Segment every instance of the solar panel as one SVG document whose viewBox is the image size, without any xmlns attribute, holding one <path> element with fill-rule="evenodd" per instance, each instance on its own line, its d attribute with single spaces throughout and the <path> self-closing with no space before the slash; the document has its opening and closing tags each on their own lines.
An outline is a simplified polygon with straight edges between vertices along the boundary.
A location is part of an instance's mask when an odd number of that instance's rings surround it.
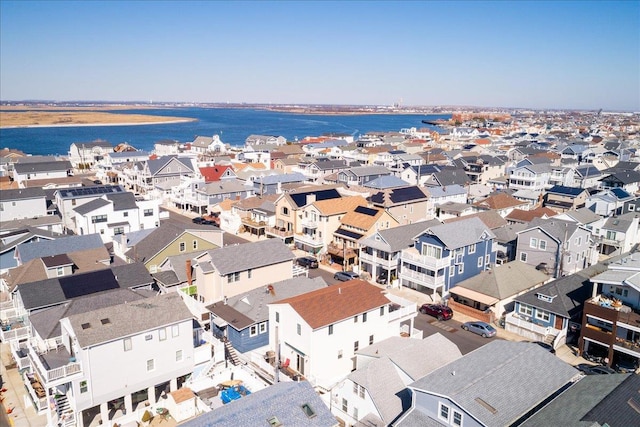
<svg viewBox="0 0 640 427">
<path fill-rule="evenodd" d="M 340 228 L 335 231 L 335 235 L 336 234 L 348 237 L 352 239 L 357 240 L 363 237 L 364 235 L 362 234 Z"/>
<path fill-rule="evenodd" d="M 630 197 L 630 196 L 631 195 L 621 188 L 615 188 L 611 189 L 611 192 L 619 198 L 623 198 Z"/>
<path fill-rule="evenodd" d="M 66 298 L 71 299 L 107 290 L 116 289 L 120 287 L 111 270 L 107 269 L 93 272 L 59 278 L 60 286 Z"/>
<path fill-rule="evenodd" d="M 415 186 L 394 189 L 390 196 L 393 203 L 401 203 L 407 201 L 417 200 L 426 198 L 426 196 L 419 187 Z"/>
<path fill-rule="evenodd" d="M 363 206 L 357 206 L 354 211 L 358 213 L 364 214 L 372 217 L 377 215 L 379 211 L 380 210 L 370 208 Z"/>
</svg>

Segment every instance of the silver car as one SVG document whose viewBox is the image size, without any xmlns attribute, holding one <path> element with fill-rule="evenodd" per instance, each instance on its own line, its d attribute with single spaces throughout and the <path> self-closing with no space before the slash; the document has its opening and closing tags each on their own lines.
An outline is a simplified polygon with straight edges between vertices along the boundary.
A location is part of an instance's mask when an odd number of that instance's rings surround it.
<svg viewBox="0 0 640 427">
<path fill-rule="evenodd" d="M 497 330 L 491 325 L 485 322 L 479 321 L 473 322 L 466 322 L 461 325 L 462 329 L 475 333 L 482 336 L 486 338 L 493 337 L 497 334 Z"/>
</svg>

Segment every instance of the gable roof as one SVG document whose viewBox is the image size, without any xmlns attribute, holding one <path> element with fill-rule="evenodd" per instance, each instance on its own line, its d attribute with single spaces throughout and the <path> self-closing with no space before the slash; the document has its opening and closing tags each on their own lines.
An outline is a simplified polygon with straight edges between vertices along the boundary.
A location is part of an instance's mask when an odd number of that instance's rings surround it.
<svg viewBox="0 0 640 427">
<path fill-rule="evenodd" d="M 314 202 L 317 201 L 332 199 L 336 199 L 341 197 L 340 193 L 338 192 L 336 188 L 326 188 L 310 189 L 306 187 L 300 190 L 288 193 L 284 196 L 289 198 L 295 207 L 299 208 L 303 207 L 307 205 L 307 196 L 314 196 Z"/>
<path fill-rule="evenodd" d="M 52 240 L 43 240 L 36 242 L 27 243 L 19 246 L 15 249 L 19 253 L 20 259 L 23 264 L 33 259 L 38 258 L 89 249 L 99 248 L 104 246 L 99 234 L 91 234 L 87 235 L 80 235 L 63 237 Z"/>
<path fill-rule="evenodd" d="M 352 211 L 347 212 L 341 219 L 341 226 L 345 225 L 362 230 L 370 230 L 385 212 L 383 209 L 377 208 L 372 208 L 360 205 L 355 207 Z"/>
<path fill-rule="evenodd" d="M 172 292 L 129 303 L 120 304 L 74 315 L 68 317 L 69 322 L 75 332 L 78 343 L 81 348 L 89 347 L 113 340 L 137 334 L 161 327 L 193 319 L 193 316 L 178 293 Z M 108 319 L 108 323 L 104 323 L 104 319 Z"/>
<path fill-rule="evenodd" d="M 14 164 L 14 169 L 16 173 L 23 174 L 31 173 L 48 172 L 59 172 L 66 171 L 72 169 L 71 161 L 43 161 L 45 162 L 40 162 L 18 163 Z"/>
<path fill-rule="evenodd" d="M 579 187 L 571 187 L 559 185 L 555 185 L 547 190 L 547 194 L 556 194 L 565 196 L 570 197 L 576 197 L 583 193 L 587 192 L 588 194 L 587 190 Z"/>
<path fill-rule="evenodd" d="M 430 227 L 427 231 L 427 233 L 434 235 L 449 249 L 455 249 L 467 246 L 482 240 L 483 235 L 490 239 L 496 237 L 478 217 L 472 217 L 451 223 L 447 223 Z"/>
<path fill-rule="evenodd" d="M 102 198 L 97 198 L 74 208 L 72 210 L 81 215 L 86 215 L 86 214 L 96 210 L 105 206 L 110 205 L 110 202 Z"/>
<path fill-rule="evenodd" d="M 35 187 L 31 188 L 24 188 L 14 189 L 0 190 L 0 201 L 13 201 L 30 199 L 39 198 L 44 198 L 45 194 L 44 190 L 40 187 Z"/>
<path fill-rule="evenodd" d="M 508 224 L 508 223 L 497 211 L 493 210 L 487 210 L 468 215 L 456 217 L 448 218 L 443 221 L 445 223 L 456 222 L 462 220 L 471 218 L 476 217 L 482 220 L 482 221 L 489 229 L 493 230 L 497 228 L 502 227 Z"/>
<path fill-rule="evenodd" d="M 225 275 L 237 272 L 281 263 L 293 260 L 295 256 L 288 246 L 284 244 L 282 240 L 278 239 L 268 239 L 260 241 L 228 246 L 208 251 L 212 263 L 220 275 Z"/>
<path fill-rule="evenodd" d="M 182 427 L 206 427 L 269 426 L 268 420 L 274 417 L 284 426 L 333 427 L 338 426 L 338 421 L 331 413 L 324 402 L 307 381 L 298 382 L 278 382 L 262 390 L 253 393 L 240 399 L 209 412 L 204 413 L 181 424 Z M 308 418 L 302 408 L 305 404 L 310 406 L 316 415 Z"/>
<path fill-rule="evenodd" d="M 374 204 L 385 207 L 389 207 L 394 205 L 424 201 L 428 200 L 428 196 L 423 188 L 418 186 L 409 186 L 404 187 L 382 190 L 370 196 L 369 201 Z"/>
<path fill-rule="evenodd" d="M 575 368 L 533 343 L 495 340 L 483 346 L 431 373 L 410 385 L 417 392 L 424 392 L 449 398 L 484 425 L 500 427 L 514 423 L 563 387 L 579 374 Z"/>
<path fill-rule="evenodd" d="M 536 218 L 556 216 L 558 213 L 547 207 L 540 207 L 532 210 L 528 210 L 515 209 L 510 212 L 504 219 L 509 220 L 516 222 L 528 223 L 529 222 Z"/>
<path fill-rule="evenodd" d="M 432 220 L 422 221 L 404 225 L 397 226 L 389 229 L 380 230 L 375 234 L 364 239 L 360 243 L 364 246 L 386 251 L 393 253 L 409 247 L 413 246 L 415 236 L 421 233 L 430 227 L 441 224 L 439 220 L 434 219 Z"/>
<path fill-rule="evenodd" d="M 360 205 L 366 205 L 366 200 L 361 196 L 346 196 L 336 199 L 331 199 L 314 202 L 312 205 L 316 207 L 321 215 L 336 215 L 342 213 L 346 213 L 351 211 Z"/>
<path fill-rule="evenodd" d="M 221 179 L 222 175 L 230 169 L 233 171 L 232 167 L 227 165 L 223 166 L 224 165 L 215 165 L 217 166 L 200 167 L 199 169 L 201 174 L 204 178 L 206 183 L 214 181 L 217 181 Z"/>
<path fill-rule="evenodd" d="M 485 208 L 498 210 L 507 208 L 512 207 L 521 206 L 527 204 L 527 202 L 522 201 L 504 192 L 500 192 L 489 196 L 483 200 L 473 203 L 474 206 Z"/>
<path fill-rule="evenodd" d="M 352 317 L 390 303 L 389 299 L 383 295 L 382 290 L 378 287 L 359 279 L 354 279 L 340 284 L 275 302 L 274 304 L 289 304 L 304 320 L 312 329 L 317 329 Z"/>
</svg>

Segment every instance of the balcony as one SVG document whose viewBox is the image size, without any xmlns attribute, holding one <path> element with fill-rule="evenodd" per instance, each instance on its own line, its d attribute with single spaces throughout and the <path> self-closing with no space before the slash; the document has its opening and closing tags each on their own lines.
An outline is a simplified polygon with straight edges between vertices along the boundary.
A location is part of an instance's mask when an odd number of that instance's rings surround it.
<svg viewBox="0 0 640 427">
<path fill-rule="evenodd" d="M 29 344 L 28 347 L 28 356 L 31 364 L 37 374 L 44 382 L 48 386 L 53 385 L 52 382 L 70 377 L 76 374 L 82 374 L 82 369 L 80 363 L 76 362 L 64 346 L 60 346 L 55 350 L 39 353 Z"/>
<path fill-rule="evenodd" d="M 307 218 L 305 218 L 301 220 L 301 226 L 304 228 L 313 229 L 317 229 L 318 226 L 317 221 Z"/>
<path fill-rule="evenodd" d="M 636 357 L 640 358 L 640 341 L 631 341 L 618 337 L 617 336 L 615 342 L 613 346 L 615 350 L 621 351 L 625 353 L 634 355 Z"/>
<path fill-rule="evenodd" d="M 389 270 L 396 268 L 398 264 L 399 255 L 392 256 L 388 254 L 386 257 L 379 257 L 374 250 L 374 254 L 369 254 L 362 249 L 360 252 L 360 260 L 366 263 L 379 266 Z"/>
<path fill-rule="evenodd" d="M 631 307 L 625 305 L 619 300 L 614 297 L 609 297 L 605 295 L 599 295 L 588 300 L 584 310 L 586 315 L 591 315 L 623 326 L 627 325 L 634 328 L 640 328 L 640 314 Z"/>
<path fill-rule="evenodd" d="M 267 227 L 265 231 L 267 235 L 271 235 L 277 237 L 283 238 L 292 237 L 294 233 L 293 232 L 293 231 L 286 230 L 286 228 L 282 227 Z"/>
<path fill-rule="evenodd" d="M 419 285 L 433 289 L 440 287 L 445 285 L 445 275 L 437 276 L 437 277 L 411 270 L 405 268 L 400 272 L 399 277 L 402 283 L 405 279 Z"/>
<path fill-rule="evenodd" d="M 519 314 L 515 312 L 512 312 L 506 315 L 505 321 L 506 325 L 510 325 L 519 330 L 532 333 L 536 339 L 544 339 L 545 336 L 550 335 L 556 335 L 560 332 L 551 327 L 544 327 L 533 322 L 535 321 L 532 317 Z"/>
<path fill-rule="evenodd" d="M 16 365 L 19 371 L 20 370 L 30 367 L 30 361 L 28 355 L 28 347 L 23 343 L 16 341 L 12 341 L 10 344 L 11 352 L 12 356 L 16 362 Z"/>
<path fill-rule="evenodd" d="M 294 238 L 294 239 L 296 243 L 300 243 L 308 246 L 316 248 L 320 248 L 324 246 L 324 243 L 322 239 L 315 238 L 315 236 L 307 234 L 296 234 Z"/>
<path fill-rule="evenodd" d="M 411 248 L 402 251 L 401 256 L 402 261 L 405 262 L 405 261 L 415 265 L 425 267 L 431 270 L 439 270 L 444 268 L 450 265 L 450 257 L 438 258 L 428 256 L 424 256 L 419 253 L 415 248 Z"/>
</svg>

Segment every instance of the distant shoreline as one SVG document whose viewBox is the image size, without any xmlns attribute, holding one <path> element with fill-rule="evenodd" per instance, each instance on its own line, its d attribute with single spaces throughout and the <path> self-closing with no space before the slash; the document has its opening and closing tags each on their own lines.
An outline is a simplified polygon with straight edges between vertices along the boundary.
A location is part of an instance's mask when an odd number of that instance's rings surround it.
<svg viewBox="0 0 640 427">
<path fill-rule="evenodd" d="M 54 124 L 20 125 L 0 126 L 0 129 L 34 128 L 50 128 L 73 127 L 90 127 L 113 126 L 130 126 L 153 125 L 171 124 L 193 122 L 198 121 L 198 119 L 194 119 L 188 118 L 189 119 L 184 119 L 165 121 L 138 122 L 99 123 L 84 123 Z"/>
</svg>

